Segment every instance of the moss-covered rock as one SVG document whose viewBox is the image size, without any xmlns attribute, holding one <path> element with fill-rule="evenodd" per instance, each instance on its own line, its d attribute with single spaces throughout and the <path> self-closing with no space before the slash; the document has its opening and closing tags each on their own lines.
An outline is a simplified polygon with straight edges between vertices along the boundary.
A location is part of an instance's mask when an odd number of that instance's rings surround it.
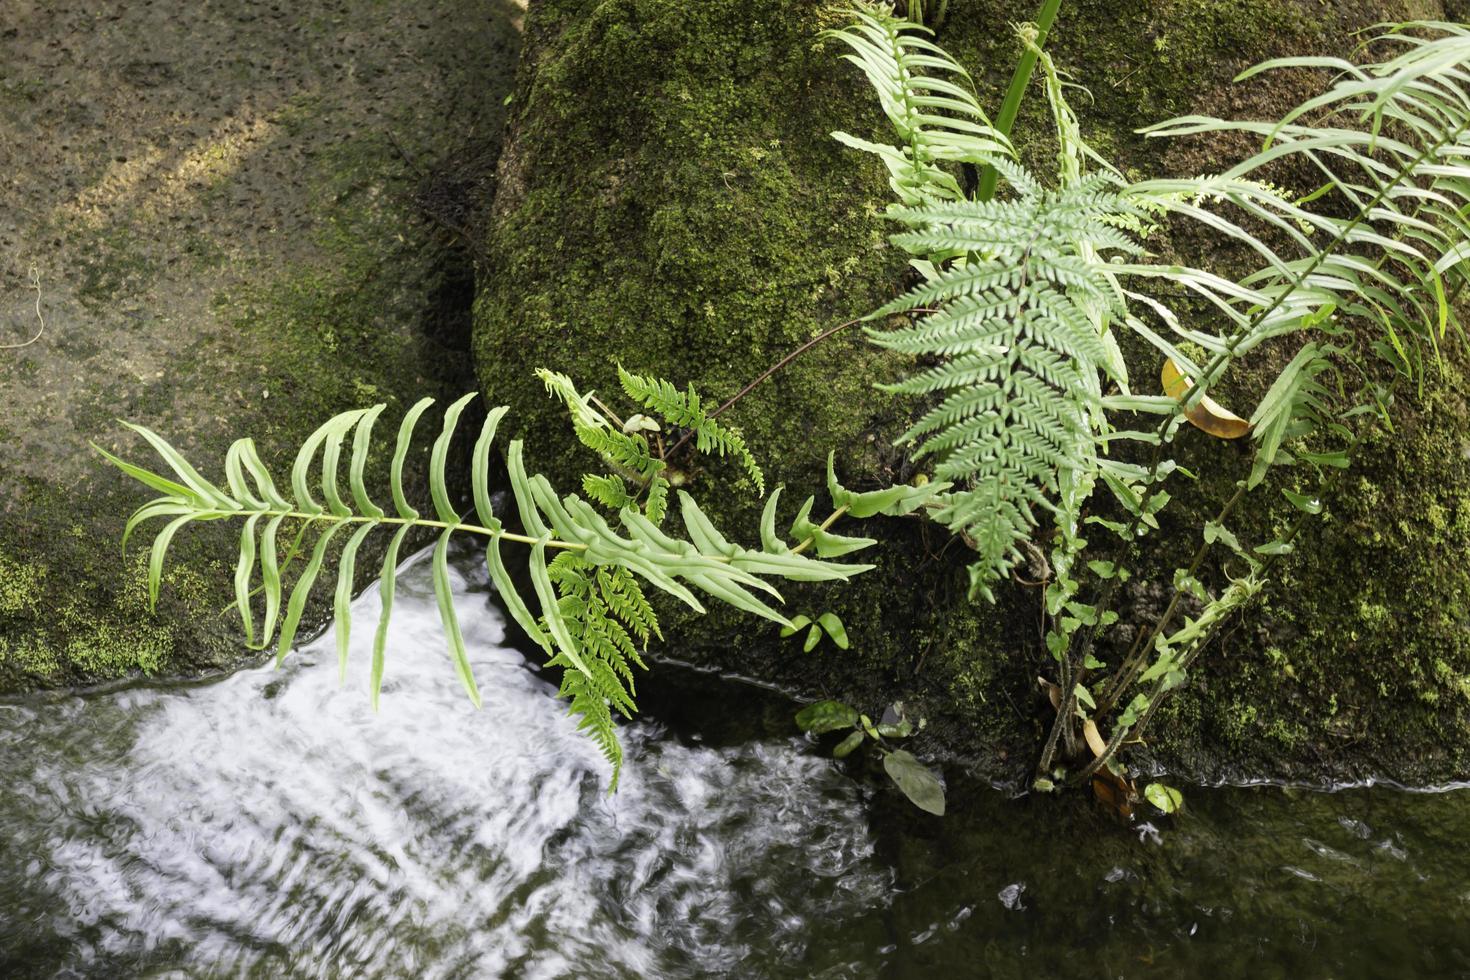
<svg viewBox="0 0 1470 980">
<path fill-rule="evenodd" d="M 616 390 L 616 364 L 666 377 L 720 401 L 807 339 L 872 309 L 900 287 L 904 260 L 886 245 L 880 214 L 890 196 L 880 167 L 830 140 L 831 130 L 883 133 L 872 95 L 819 32 L 845 22 L 840 4 L 675 3 L 670 0 L 537 0 L 533 3 L 476 311 L 475 356 L 490 402 L 509 404 L 532 463 L 569 491 L 593 462 L 571 439 L 562 416 L 531 375 L 542 364 L 568 373 L 586 388 Z M 1370 771 L 1408 778 L 1440 778 L 1464 771 L 1463 738 L 1470 650 L 1457 621 L 1469 580 L 1452 554 L 1465 545 L 1466 427 L 1458 373 L 1429 407 L 1406 406 L 1396 433 L 1368 448 L 1353 489 L 1330 502 L 1322 535 L 1235 632 L 1216 645 L 1208 672 L 1155 729 L 1157 755 L 1196 774 L 1336 775 Z M 964 549 L 935 528 L 896 519 L 862 527 L 882 543 L 867 554 L 880 568 L 840 589 L 788 592 L 792 610 L 834 609 L 846 621 L 854 649 L 803 654 L 795 643 L 729 613 L 672 624 L 672 654 L 874 707 L 900 696 L 921 705 L 940 744 L 999 776 L 1028 766 L 1047 715 L 1033 680 L 1046 663 L 1037 628 L 1037 591 L 1017 583 L 994 608 L 965 602 Z M 1379 20 L 1444 14 L 1437 2 L 1327 4 L 1297 0 L 1194 0 L 1120 4 L 1082 0 L 1066 5 L 1049 50 L 1092 95 L 1075 99 L 1093 141 L 1128 170 L 1146 173 L 1216 170 L 1231 148 L 1214 141 L 1163 146 L 1132 134 L 1133 128 L 1180 112 L 1271 113 L 1300 99 L 1311 79 L 1290 75 L 1269 85 L 1232 88 L 1229 79 L 1254 60 L 1298 52 L 1347 53 L 1352 31 Z M 788 485 L 787 518 L 807 492 L 821 494 L 826 453 L 835 450 L 843 482 L 860 489 L 911 479 L 914 469 L 890 446 L 911 407 L 871 389 L 898 367 L 847 330 L 783 370 L 729 412 L 768 467 L 768 482 Z M 939 41 L 974 71 L 983 104 L 996 105 L 1018 50 L 1006 24 L 1031 15 L 1029 4 L 952 0 Z M 730 534 L 752 541 L 759 503 L 733 463 L 677 459 L 706 508 Z M 1239 450 L 1190 436 L 1181 450 L 1205 479 L 1182 494 L 1181 512 L 1201 514 L 1242 471 Z M 1046 167 L 1050 123 L 1032 98 L 1016 129 L 1026 159 Z M 1243 520 L 1246 531 L 1263 534 L 1287 513 L 1268 509 Z M 1241 398 L 1260 392 L 1269 364 L 1237 379 Z M 1151 594 L 1138 589 L 1132 613 L 1146 612 Z"/>
<path fill-rule="evenodd" d="M 472 386 L 466 357 L 470 270 L 415 203 L 423 167 L 494 141 L 500 130 L 501 99 L 516 57 L 519 9 L 509 3 L 451 3 L 427 18 L 417 4 L 353 0 L 322 14 L 245 3 L 231 12 L 134 7 L 103 18 L 83 4 L 22 5 L 0 36 L 0 139 L 8 186 L 0 226 L 0 343 L 21 343 L 45 320 L 36 342 L 0 353 L 0 693 L 143 674 L 193 672 L 233 665 L 248 655 L 230 608 L 237 527 L 191 528 L 176 539 L 156 615 L 148 610 L 144 573 L 146 546 L 119 557 L 122 524 L 147 494 L 92 453 L 89 442 L 149 464 L 151 452 L 115 422 L 120 417 L 152 426 L 215 476 L 231 439 L 250 434 L 276 472 L 283 473 L 301 440 L 332 413 L 382 400 L 397 412 L 424 394 L 450 395 Z M 377 486 L 386 497 L 385 462 L 376 459 Z"/>
</svg>

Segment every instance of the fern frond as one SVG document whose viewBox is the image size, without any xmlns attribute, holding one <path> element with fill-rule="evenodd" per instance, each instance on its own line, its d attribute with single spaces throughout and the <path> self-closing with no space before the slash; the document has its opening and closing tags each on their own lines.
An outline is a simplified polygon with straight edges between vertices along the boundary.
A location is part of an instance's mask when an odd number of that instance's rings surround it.
<svg viewBox="0 0 1470 980">
<path fill-rule="evenodd" d="M 898 145 L 876 144 L 840 131 L 831 135 L 847 146 L 877 155 L 888 168 L 892 190 L 902 203 L 913 205 L 932 199 L 958 200 L 965 197 L 956 179 L 941 165 L 946 162 L 984 165 L 1015 156 L 1007 137 L 995 130 L 976 100 L 969 74 L 941 49 L 921 35 L 933 34 L 920 24 L 896 16 L 890 7 L 863 3 L 852 8 L 853 24 L 846 28 L 824 34 L 852 49 L 842 57 L 861 69 L 872 86 L 899 141 Z"/>
<path fill-rule="evenodd" d="M 660 629 L 642 586 L 650 584 L 702 612 L 698 592 L 786 626 L 789 621 L 769 603 L 781 598 L 767 578 L 801 581 L 841 581 L 872 567 L 746 549 L 725 540 L 687 495 L 680 493 L 688 539 L 675 538 L 657 527 L 654 496 L 666 499 L 668 482 L 653 478 L 647 515 L 628 505 L 618 512 L 621 534 L 593 506 L 575 495 L 559 496 L 544 476 L 526 473 L 521 441 L 511 441 L 505 450 L 510 488 L 523 530 L 512 533 L 493 510 L 487 477 L 491 447 L 505 407 L 488 412 L 471 453 L 474 524 L 454 508 L 447 471 L 448 453 L 463 410 L 474 396 L 467 395 L 449 406 L 429 454 L 428 479 L 434 517 L 421 516 L 405 497 L 404 472 L 417 423 L 432 403 L 427 399 L 410 408 L 397 432 L 390 477 L 395 509 L 392 515 L 371 504 L 365 474 L 373 425 L 384 407 L 341 413 L 308 437 L 292 466 L 288 495 L 277 488 L 248 439 L 235 442 L 225 458 L 226 490 L 206 480 L 165 439 L 140 426 L 131 426 L 161 455 L 170 478 L 101 452 L 125 474 L 164 495 L 140 507 L 126 524 L 125 540 L 145 523 L 166 519 L 151 546 L 147 573 L 150 600 L 156 603 L 167 549 L 178 532 L 193 522 L 238 520 L 242 531 L 235 576 L 236 606 L 253 649 L 275 648 L 278 661 L 288 653 L 299 632 L 310 592 L 329 567 L 342 532 L 351 529 L 337 563 L 334 595 L 339 657 L 345 670 L 352 589 L 359 550 L 373 532 L 391 532 L 380 570 L 381 610 L 372 648 L 371 693 L 376 706 L 387 662 L 387 642 L 401 549 L 411 531 L 433 531 L 432 579 L 452 665 L 475 705 L 480 698 L 455 612 L 447 555 L 455 535 L 485 538 L 488 570 L 512 618 L 564 671 L 563 688 L 581 728 L 591 733 L 615 767 L 621 758 L 611 716 L 633 712 L 632 667 L 643 667 L 637 646 Z M 513 582 L 501 551 L 504 542 L 526 546 L 534 600 L 524 597 Z M 596 428 L 595 408 L 575 394 L 571 403 L 584 431 Z M 307 538 L 313 543 L 288 595 L 287 580 Z M 346 457 L 351 504 L 340 493 L 339 470 Z M 283 559 L 281 536 L 295 530 Z M 568 380 L 561 393 L 576 391 Z"/>
<path fill-rule="evenodd" d="M 1128 316 L 1110 259 L 1139 254 L 1140 248 L 1119 226 L 1143 213 L 1106 175 L 1078 179 L 1061 190 L 1048 190 L 1029 177 L 1010 180 L 1017 197 L 1006 201 L 929 203 L 891 208 L 889 217 L 909 228 L 892 239 L 913 253 L 962 255 L 922 284 L 874 314 L 873 318 L 920 309 L 929 311 L 905 328 L 867 330 L 877 345 L 941 360 L 939 364 L 881 388 L 898 393 L 940 397 L 898 440 L 916 445 L 914 456 L 936 456 L 935 476 L 956 484 L 932 516 L 964 536 L 980 555 L 972 574 L 975 593 L 983 595 L 1021 559 L 1019 542 L 1032 536 L 1038 506 L 1059 513 L 1058 521 L 1071 526 L 1079 519 L 1081 502 L 1062 493 L 1095 465 L 1097 434 L 1109 429 L 1101 408 L 1102 379 L 1126 380 L 1114 352 L 1105 341 L 1107 323 Z M 1012 164 L 1003 170 L 1014 178 L 1025 172 Z"/>
<path fill-rule="evenodd" d="M 711 419 L 692 384 L 682 393 L 668 380 L 646 378 L 627 371 L 620 365 L 618 370 L 621 384 L 628 396 L 643 407 L 658 414 L 670 425 L 693 430 L 697 450 L 704 453 L 716 452 L 721 456 L 732 455 L 738 458 L 761 496 L 765 494 L 763 472 L 737 429 Z"/>
<path fill-rule="evenodd" d="M 1201 133 L 1238 132 L 1260 137 L 1263 149 L 1221 174 L 1182 180 L 1152 180 L 1133 185 L 1129 192 L 1172 214 L 1200 222 L 1249 246 L 1264 262 L 1259 271 L 1242 282 L 1252 296 L 1221 297 L 1244 341 L 1231 348 L 1237 352 L 1327 313 L 1357 317 L 1381 328 L 1405 370 L 1416 372 L 1427 358 L 1437 359 L 1447 325 L 1460 326 L 1446 295 L 1465 283 L 1470 243 L 1470 78 L 1470 31 L 1460 24 L 1422 22 L 1394 26 L 1369 44 L 1398 54 L 1381 62 L 1359 65 L 1340 59 L 1277 58 L 1250 69 L 1241 78 L 1292 68 L 1327 68 L 1340 73 L 1326 91 L 1301 103 L 1277 120 L 1231 121 L 1201 116 L 1180 117 L 1145 130 L 1150 137 L 1176 137 Z M 1294 160 L 1314 171 L 1323 183 L 1309 194 L 1297 195 L 1259 176 Z"/>
<path fill-rule="evenodd" d="M 610 510 L 616 511 L 630 504 L 633 499 L 627 492 L 627 485 L 623 478 L 615 475 L 601 476 L 586 473 L 583 478 L 583 491 L 589 499 Z"/>
</svg>

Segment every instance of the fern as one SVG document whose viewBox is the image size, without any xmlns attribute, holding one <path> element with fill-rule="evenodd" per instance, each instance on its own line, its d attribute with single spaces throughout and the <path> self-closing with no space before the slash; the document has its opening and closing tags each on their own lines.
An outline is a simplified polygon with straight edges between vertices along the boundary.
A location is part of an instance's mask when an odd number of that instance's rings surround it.
<svg viewBox="0 0 1470 980">
<path fill-rule="evenodd" d="M 877 155 L 889 171 L 891 188 L 902 203 L 915 206 L 931 200 L 960 200 L 966 196 L 956 179 L 943 164 L 991 165 L 996 159 L 1015 156 L 1007 138 L 994 128 L 976 100 L 969 74 L 940 48 L 919 34 L 933 34 L 920 24 L 895 16 L 890 6 L 863 3 L 851 8 L 854 23 L 849 28 L 824 34 L 851 48 L 851 52 L 842 56 L 865 72 L 900 143 L 895 145 L 873 143 L 840 131 L 831 135 L 845 145 Z"/>
<path fill-rule="evenodd" d="M 581 728 L 593 736 L 613 766 L 614 786 L 622 762 L 611 714 L 633 711 L 632 666 L 643 666 L 635 645 L 659 634 L 657 620 L 642 590 L 648 584 L 703 613 L 697 592 L 787 627 L 789 620 L 769 603 L 781 598 L 767 578 L 806 582 L 841 582 L 873 566 L 808 558 L 792 547 L 752 551 L 724 540 L 688 494 L 679 493 L 687 538 L 671 537 L 635 507 L 625 506 L 616 514 L 619 530 L 578 495 L 560 496 L 543 475 L 526 473 L 520 440 L 507 444 L 506 462 L 521 531 L 511 532 L 492 508 L 488 484 L 489 456 L 505 407 L 490 411 L 472 448 L 472 516 L 461 515 L 452 504 L 446 473 L 449 448 L 471 393 L 449 405 L 430 453 L 428 480 L 434 513 L 424 517 L 408 503 L 402 477 L 417 423 L 433 401 L 426 398 L 409 409 L 398 429 L 390 473 L 392 513 L 372 501 L 364 478 L 375 423 L 385 406 L 343 413 L 326 422 L 303 443 L 289 474 L 289 491 L 280 490 L 249 439 L 236 440 L 226 455 L 224 488 L 206 479 L 165 439 L 142 426 L 130 425 L 164 459 L 169 477 L 97 450 L 126 474 L 161 494 L 129 517 L 122 545 L 146 522 L 168 519 L 152 541 L 147 573 L 150 602 L 157 600 L 167 550 L 177 533 L 194 522 L 239 521 L 241 533 L 234 585 L 244 632 L 255 650 L 275 646 L 277 664 L 288 654 L 299 629 L 307 600 L 343 531 L 351 531 L 337 559 L 335 599 L 337 651 L 345 672 L 351 623 L 350 603 L 358 550 L 371 533 L 391 533 L 380 571 L 381 611 L 372 647 L 371 698 L 376 707 L 386 666 L 387 638 L 401 548 L 412 530 L 437 534 L 431 566 L 434 588 L 452 665 L 474 705 L 481 701 L 454 609 L 447 561 L 449 544 L 456 534 L 485 538 L 488 569 L 513 619 L 564 673 L 562 687 Z M 516 587 L 501 553 L 506 541 L 527 547 L 526 568 L 535 596 L 528 600 Z M 313 546 L 288 593 L 286 583 L 300 550 L 293 545 L 281 560 L 281 536 L 293 529 Z M 579 435 L 596 427 L 595 410 L 580 395 L 571 399 Z M 350 504 L 341 491 L 340 468 L 350 442 L 346 467 Z M 263 615 L 257 629 L 257 593 Z"/>
<path fill-rule="evenodd" d="M 717 452 L 720 456 L 733 455 L 739 460 L 760 494 L 764 495 L 764 477 L 761 468 L 747 447 L 738 429 L 716 423 L 705 410 L 692 384 L 683 393 L 667 380 L 645 378 L 631 373 L 619 366 L 620 383 L 630 399 L 659 415 L 669 424 L 693 431 L 697 450 L 704 453 Z"/>
<path fill-rule="evenodd" d="M 1019 194 L 1010 201 L 940 203 L 892 208 L 889 216 L 908 227 L 892 241 L 915 254 L 958 253 L 966 256 L 874 314 L 870 319 L 918 309 L 933 310 L 903 329 L 868 331 L 880 346 L 917 356 L 942 357 L 941 364 L 881 388 L 901 394 L 938 396 L 939 402 L 915 422 L 898 441 L 916 444 L 915 457 L 934 456 L 936 476 L 959 484 L 932 516 L 967 537 L 979 554 L 975 591 L 988 596 L 990 585 L 1021 560 L 1020 542 L 1031 537 L 1039 509 L 1054 510 L 1066 485 L 1095 468 L 1097 435 L 1108 430 L 1102 407 L 1102 378 L 1125 381 L 1099 324 L 1128 316 L 1107 259 L 1115 255 L 1136 256 L 1143 251 L 1117 224 L 1142 215 L 1107 175 L 1095 175 L 1061 190 L 1045 190 L 1018 166 L 1001 161 L 998 166 Z"/>
</svg>

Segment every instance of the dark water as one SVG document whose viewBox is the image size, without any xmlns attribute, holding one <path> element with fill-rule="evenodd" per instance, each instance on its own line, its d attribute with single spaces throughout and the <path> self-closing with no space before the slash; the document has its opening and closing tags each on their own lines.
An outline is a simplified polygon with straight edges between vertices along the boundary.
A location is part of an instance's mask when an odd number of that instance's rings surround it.
<svg viewBox="0 0 1470 980">
<path fill-rule="evenodd" d="M 486 703 L 478 713 L 464 701 L 442 649 L 434 601 L 421 565 L 402 579 L 381 713 L 368 709 L 360 645 L 347 684 L 339 688 L 330 637 L 301 649 L 282 671 L 250 670 L 211 684 L 145 687 L 0 706 L 0 976 L 583 977 L 1470 977 L 1470 791 L 1415 794 L 1380 788 L 1318 793 L 1267 788 L 1191 790 L 1185 814 L 1125 829 L 1076 799 L 1010 799 L 985 787 L 951 783 L 951 816 L 930 819 L 793 733 L 790 704 L 774 693 L 660 666 L 643 690 L 651 719 L 624 729 L 628 763 L 619 794 L 607 798 L 601 758 L 573 729 L 551 687 L 507 647 L 482 574 L 464 562 L 459 605 Z M 355 645 L 368 642 L 376 597 L 359 600 Z"/>
</svg>

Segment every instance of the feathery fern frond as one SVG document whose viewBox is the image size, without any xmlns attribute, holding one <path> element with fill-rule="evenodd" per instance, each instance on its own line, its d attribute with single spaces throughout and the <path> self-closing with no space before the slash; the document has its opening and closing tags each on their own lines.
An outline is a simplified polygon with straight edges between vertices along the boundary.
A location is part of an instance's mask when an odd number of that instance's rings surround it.
<svg viewBox="0 0 1470 980">
<path fill-rule="evenodd" d="M 490 575 L 515 622 L 565 671 L 562 688 L 581 727 L 592 733 L 617 771 L 621 758 L 610 714 L 633 711 L 631 665 L 642 666 L 636 647 L 659 629 L 642 587 L 649 584 L 702 613 L 705 609 L 695 591 L 784 626 L 790 622 L 769 603 L 781 598 L 767 578 L 809 582 L 844 580 L 873 566 L 812 559 L 791 548 L 776 554 L 745 549 L 724 539 L 686 493 L 679 495 L 688 539 L 671 537 L 635 507 L 624 506 L 617 515 L 621 531 L 576 495 L 559 496 L 544 476 L 525 472 L 522 442 L 510 441 L 505 458 L 522 531 L 512 533 L 492 510 L 488 482 L 489 456 L 504 407 L 489 412 L 472 449 L 472 517 L 461 516 L 453 506 L 446 471 L 450 445 L 471 393 L 450 405 L 431 449 L 428 476 L 434 516 L 421 516 L 407 500 L 402 477 L 417 423 L 433 400 L 424 399 L 409 410 L 398 430 L 391 471 L 392 514 L 372 503 L 364 476 L 374 423 L 385 406 L 339 414 L 310 435 L 297 455 L 285 494 L 277 486 L 248 439 L 237 440 L 225 457 L 226 489 L 205 480 L 165 439 L 141 426 L 130 426 L 159 453 L 175 480 L 97 450 L 128 475 L 164 495 L 138 508 L 126 525 L 123 545 L 143 522 L 168 519 L 153 540 L 148 566 L 149 600 L 157 600 L 165 555 L 175 535 L 192 522 L 239 520 L 242 528 L 235 580 L 237 608 L 254 649 L 275 645 L 278 663 L 290 650 L 299 629 L 309 593 L 330 562 L 341 532 L 352 529 L 336 563 L 337 647 L 345 670 L 350 602 L 358 550 L 372 532 L 392 533 L 381 567 L 381 612 L 372 648 L 371 695 L 376 706 L 386 665 L 387 637 L 401 548 L 411 530 L 434 532 L 432 578 L 452 664 L 473 703 L 481 701 L 455 613 L 447 562 L 448 547 L 455 534 L 485 538 Z M 539 614 L 515 587 L 500 550 L 504 541 L 528 547 L 527 567 Z M 280 536 L 294 532 L 299 540 L 315 534 L 314 544 L 288 595 L 287 580 L 300 550 L 293 545 L 282 560 Z M 595 429 L 594 409 L 579 396 L 571 400 L 580 431 Z M 351 504 L 339 492 L 343 449 L 350 435 L 352 449 L 347 465 Z M 255 621 L 257 592 L 264 612 L 258 630 Z"/>
<path fill-rule="evenodd" d="M 1329 88 L 1273 121 L 1229 121 L 1200 115 L 1177 118 L 1143 131 L 1154 137 L 1180 137 L 1199 133 L 1238 132 L 1260 136 L 1264 148 L 1222 174 L 1181 180 L 1156 180 L 1137 183 L 1129 191 L 1248 245 L 1264 261 L 1260 271 L 1241 282 L 1250 294 L 1226 298 L 1223 307 L 1245 337 L 1231 349 L 1237 354 L 1325 310 L 1382 327 L 1393 360 L 1412 373 L 1430 356 L 1437 358 L 1447 325 L 1460 326 L 1445 295 L 1465 283 L 1470 247 L 1470 30 L 1461 24 L 1423 22 L 1396 26 L 1371 42 L 1400 52 L 1384 62 L 1360 65 L 1336 58 L 1288 58 L 1268 61 L 1242 74 L 1242 79 L 1281 69 L 1316 68 L 1339 73 Z M 1257 175 L 1297 160 L 1319 175 L 1323 183 L 1308 193 L 1294 195 Z"/>
<path fill-rule="evenodd" d="M 672 426 L 693 430 L 697 450 L 704 453 L 717 452 L 720 456 L 735 455 L 755 485 L 759 495 L 764 495 L 764 476 L 761 468 L 747 447 L 739 430 L 717 422 L 709 416 L 692 384 L 683 393 L 667 380 L 647 378 L 628 372 L 620 365 L 618 370 L 621 384 L 628 397 L 647 409 L 656 413 Z"/>
<path fill-rule="evenodd" d="M 918 309 L 933 310 L 906 327 L 890 330 L 870 328 L 868 334 L 878 345 L 916 355 L 941 356 L 941 364 L 881 388 L 897 393 L 940 397 L 898 440 L 916 444 L 915 456 L 936 456 L 935 475 L 959 487 L 941 498 L 933 517 L 965 536 L 980 555 L 972 580 L 981 595 L 1021 559 L 1019 545 L 1036 528 L 1038 508 L 1055 511 L 1067 485 L 1095 467 L 1096 433 L 1107 430 L 1102 410 L 1102 378 L 1120 380 L 1117 355 L 1104 339 L 1107 322 L 1128 316 L 1108 258 L 1141 254 L 1141 249 L 1119 226 L 1121 218 L 1138 218 L 1143 212 L 1122 194 L 1109 174 L 1080 177 L 1072 187 L 1047 191 L 1016 165 L 1002 163 L 1000 168 L 1018 194 L 1013 199 L 893 207 L 889 217 L 907 227 L 891 239 L 917 256 L 942 253 L 962 255 L 931 279 L 873 314 L 871 319 Z"/>
<path fill-rule="evenodd" d="M 959 200 L 966 196 L 954 176 L 941 165 L 946 162 L 988 165 L 1015 156 L 1007 137 L 995 130 L 975 98 L 969 74 L 934 43 L 919 35 L 933 33 L 921 24 L 895 15 L 890 6 L 862 3 L 851 8 L 854 23 L 845 29 L 828 32 L 823 36 L 839 40 L 852 50 L 841 57 L 859 67 L 873 86 L 900 145 L 877 144 L 839 131 L 831 135 L 847 146 L 877 155 L 889 170 L 891 188 L 902 203 L 914 206 L 930 200 Z"/>
</svg>

